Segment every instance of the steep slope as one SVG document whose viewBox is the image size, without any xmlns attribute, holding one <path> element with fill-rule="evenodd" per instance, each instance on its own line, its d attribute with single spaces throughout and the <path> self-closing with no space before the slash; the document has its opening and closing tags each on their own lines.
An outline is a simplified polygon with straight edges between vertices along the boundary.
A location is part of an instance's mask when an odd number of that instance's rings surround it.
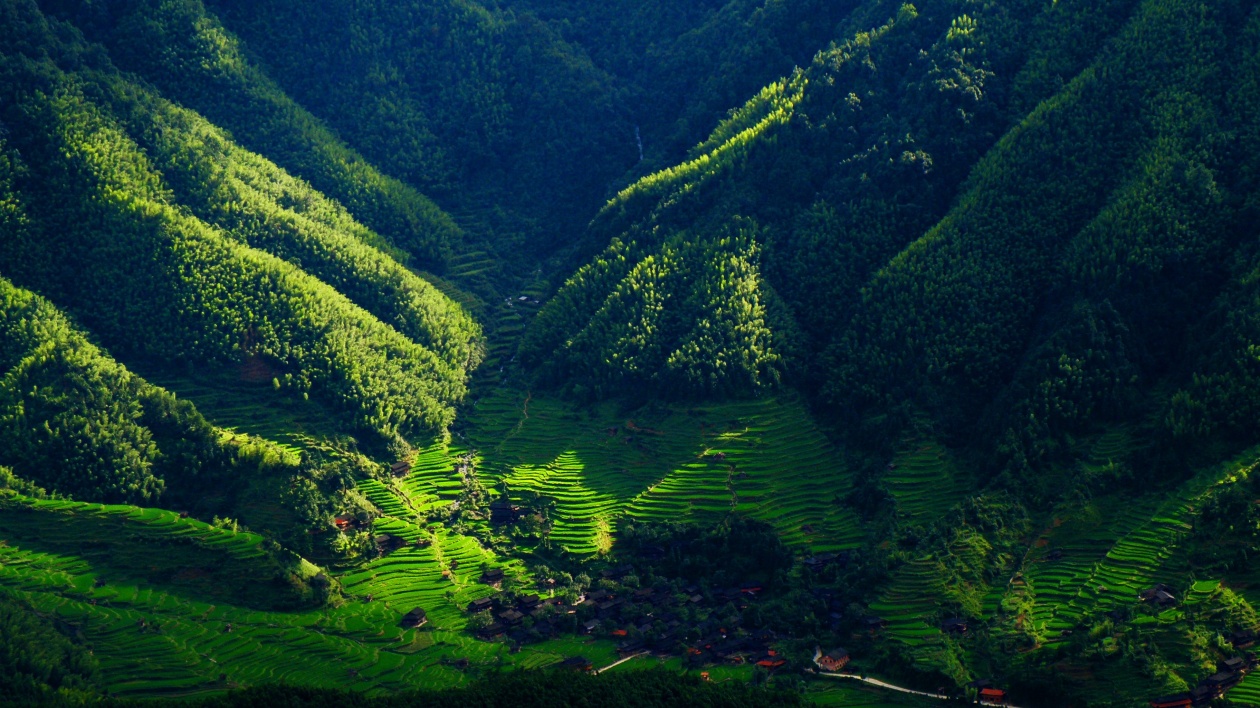
<svg viewBox="0 0 1260 708">
<path fill-rule="evenodd" d="M 387 175 L 339 139 L 328 126 L 290 98 L 246 56 L 236 39 L 198 2 L 187 3 L 141 0 L 107 5 L 71 0 L 46 0 L 38 4 L 44 12 L 72 21 L 77 29 L 109 49 L 111 60 L 124 70 L 140 74 L 171 99 L 197 111 L 231 132 L 244 147 L 266 156 L 348 207 L 358 218 L 397 247 L 415 256 L 420 266 L 441 270 L 462 233 L 449 216 L 413 187 Z"/>
<path fill-rule="evenodd" d="M 819 54 L 809 67 L 767 88 L 721 125 L 687 162 L 643 179 L 611 200 L 591 228 L 613 245 L 569 280 L 547 304 L 521 346 L 522 357 L 549 381 L 607 391 L 680 390 L 661 358 L 646 367 L 626 369 L 621 352 L 689 350 L 693 381 L 717 369 L 722 386 L 688 384 L 687 391 L 754 390 L 752 362 L 729 366 L 734 349 L 781 361 L 794 379 L 823 391 L 820 400 L 853 425 L 895 412 L 894 428 L 923 412 L 952 435 L 987 420 L 1009 460 L 1037 459 L 1061 437 L 1116 411 L 1141 390 L 1133 385 L 1188 373 L 1167 364 L 1184 359 L 1178 344 L 1213 299 L 1243 235 L 1239 208 L 1254 199 L 1247 156 L 1228 147 L 1232 136 L 1253 132 L 1235 111 L 1248 100 L 1249 52 L 1242 42 L 1247 8 L 1226 2 L 1205 14 L 1177 3 L 974 8 L 942 2 L 898 9 L 883 25 Z M 634 273 L 666 255 L 672 240 L 720 233 L 734 224 L 754 224 L 760 307 L 742 307 L 741 328 L 767 327 L 765 353 L 713 337 L 695 350 L 687 333 L 723 316 L 686 305 L 696 299 L 662 279 L 657 289 L 640 288 Z M 712 299 L 736 302 L 731 279 L 718 277 Z M 691 267 L 719 273 L 725 258 L 712 257 Z M 896 436 L 873 429 L 869 438 L 892 441 Z M 1028 430 L 1001 421 L 1032 420 Z"/>
<path fill-rule="evenodd" d="M 6 5 L 19 32 L 5 49 L 7 142 L 13 166 L 12 195 L 27 215 L 0 250 L 0 265 L 13 279 L 68 307 L 117 354 L 173 362 L 250 363 L 281 387 L 313 395 L 346 412 L 359 426 L 388 435 L 437 430 L 451 421 L 452 404 L 463 396 L 466 372 L 480 360 L 479 328 L 456 304 L 372 246 L 378 239 L 343 211 L 263 159 L 234 146 L 221 131 L 115 73 L 97 49 L 75 41 L 70 27 L 48 23 L 28 2 Z"/>
</svg>

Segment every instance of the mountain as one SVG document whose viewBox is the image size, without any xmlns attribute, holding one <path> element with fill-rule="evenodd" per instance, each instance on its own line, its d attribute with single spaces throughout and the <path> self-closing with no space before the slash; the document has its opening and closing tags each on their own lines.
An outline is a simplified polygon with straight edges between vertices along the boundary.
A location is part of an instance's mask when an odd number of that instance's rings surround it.
<svg viewBox="0 0 1260 708">
<path fill-rule="evenodd" d="M 531 695 L 653 696 L 652 700 L 920 704 L 918 696 L 815 675 L 819 659 L 902 687 L 972 698 L 999 688 L 1017 705 L 1125 706 L 1226 696 L 1235 705 L 1260 705 L 1260 681 L 1244 652 L 1260 630 L 1255 415 L 1260 410 L 1255 225 L 1260 209 L 1260 9 L 1246 1 L 1122 0 L 1040 2 L 741 0 L 641 2 L 414 0 L 0 0 L 0 625 L 0 698 L 55 704 L 159 698 L 259 703 L 278 693 L 313 701 L 405 701 L 462 692 L 488 703 Z M 621 679 L 568 677 L 618 665 Z M 502 668 L 556 670 L 496 679 Z"/>
</svg>

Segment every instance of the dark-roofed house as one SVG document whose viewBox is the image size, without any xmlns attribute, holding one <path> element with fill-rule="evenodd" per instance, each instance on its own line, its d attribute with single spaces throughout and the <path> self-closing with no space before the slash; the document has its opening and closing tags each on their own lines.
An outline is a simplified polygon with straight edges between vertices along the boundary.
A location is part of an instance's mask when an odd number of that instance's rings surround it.
<svg viewBox="0 0 1260 708">
<path fill-rule="evenodd" d="M 518 598 L 518 607 L 523 611 L 528 612 L 540 606 L 541 598 L 537 595 L 526 595 Z"/>
<path fill-rule="evenodd" d="M 410 462 L 404 461 L 399 461 L 391 464 L 391 474 L 395 477 L 401 477 L 405 476 L 410 472 L 412 467 Z"/>
<path fill-rule="evenodd" d="M 478 580 L 483 583 L 496 586 L 500 584 L 504 578 L 504 573 L 502 569 L 498 568 L 486 568 Z"/>
<path fill-rule="evenodd" d="M 477 631 L 478 636 L 484 639 L 489 639 L 500 636 L 506 631 L 506 627 L 497 621 Z"/>
<path fill-rule="evenodd" d="M 625 655 L 637 653 L 643 650 L 646 645 L 644 641 L 640 639 L 628 639 L 628 640 L 618 645 L 616 650 L 621 655 Z"/>
<path fill-rule="evenodd" d="M 1190 691 L 1191 704 L 1195 706 L 1206 705 L 1219 696 L 1219 691 L 1212 687 L 1200 685 Z"/>
<path fill-rule="evenodd" d="M 941 631 L 950 634 L 955 634 L 959 635 L 964 634 L 968 631 L 968 624 L 966 619 L 960 618 L 951 618 L 944 621 L 941 626 Z"/>
<path fill-rule="evenodd" d="M 1233 632 L 1229 636 L 1229 640 L 1236 649 L 1246 649 L 1256 644 L 1256 636 L 1253 631 L 1245 630 L 1241 630 Z"/>
<path fill-rule="evenodd" d="M 487 597 L 474 600 L 468 604 L 468 611 L 473 613 L 491 610 L 493 606 L 493 600 Z"/>
<path fill-rule="evenodd" d="M 491 523 L 498 524 L 505 524 L 514 523 L 517 519 L 520 511 L 520 507 L 512 504 L 510 500 L 506 498 L 500 498 L 490 504 L 489 509 Z"/>
<path fill-rule="evenodd" d="M 1240 672 L 1228 671 L 1222 671 L 1203 680 L 1199 685 L 1209 687 L 1215 689 L 1221 693 L 1235 686 L 1244 678 Z"/>
<path fill-rule="evenodd" d="M 1158 607 L 1169 607 L 1175 605 L 1177 601 L 1170 586 L 1163 584 L 1156 584 L 1156 585 L 1139 593 L 1139 599 Z"/>
<path fill-rule="evenodd" d="M 816 660 L 816 664 L 823 670 L 833 672 L 840 670 L 850 662 L 850 654 L 844 648 L 836 648 L 824 654 L 820 654 Z"/>
<path fill-rule="evenodd" d="M 1250 667 L 1249 663 L 1245 657 L 1237 656 L 1218 662 L 1217 667 L 1218 671 L 1223 672 L 1246 672 Z"/>
<path fill-rule="evenodd" d="M 593 670 L 593 664 L 583 656 L 575 656 L 564 660 L 559 666 L 564 669 L 574 671 L 585 672 L 589 672 Z"/>
<path fill-rule="evenodd" d="M 831 553 L 822 553 L 807 558 L 802 562 L 806 567 L 816 572 L 821 570 L 837 559 L 837 554 Z"/>
<path fill-rule="evenodd" d="M 373 538 L 378 551 L 382 555 L 387 555 L 403 547 L 407 544 L 406 540 L 400 537 L 390 534 L 385 534 Z"/>
<path fill-rule="evenodd" d="M 405 614 L 399 625 L 404 628 L 417 628 L 427 623 L 427 616 L 424 609 L 418 607 Z"/>
<path fill-rule="evenodd" d="M 525 616 L 520 612 L 515 610 L 510 609 L 503 612 L 499 613 L 498 617 L 501 621 L 510 626 L 513 626 L 520 623 Z"/>
</svg>

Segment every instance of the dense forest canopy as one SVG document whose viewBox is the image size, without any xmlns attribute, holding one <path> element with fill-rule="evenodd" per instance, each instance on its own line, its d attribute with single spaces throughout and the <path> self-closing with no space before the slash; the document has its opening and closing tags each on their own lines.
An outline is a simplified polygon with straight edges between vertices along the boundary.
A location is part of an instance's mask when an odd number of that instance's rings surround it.
<svg viewBox="0 0 1260 708">
<path fill-rule="evenodd" d="M 1260 123 L 1260 8 L 1246 0 L 921 0 L 250 0 L 0 0 L 0 536 L 0 700 L 66 703 L 173 693 L 226 695 L 213 705 L 260 704 L 281 693 L 320 702 L 360 698 L 321 690 L 434 689 L 408 698 L 497 703 L 515 691 L 580 701 L 621 692 L 662 704 L 850 700 L 808 678 L 843 644 L 860 671 L 973 699 L 989 677 L 1022 704 L 1122 706 L 1209 689 L 1260 706 L 1260 674 L 1230 661 L 1255 632 L 1256 415 L 1260 415 Z M 588 680 L 573 634 L 607 663 L 643 653 L 715 681 L 657 673 Z M 579 671 L 497 676 L 503 668 L 554 665 Z M 149 662 L 145 680 L 122 680 L 133 652 Z M 344 661 L 344 678 L 302 671 Z M 226 692 L 281 681 L 297 687 Z"/>
</svg>

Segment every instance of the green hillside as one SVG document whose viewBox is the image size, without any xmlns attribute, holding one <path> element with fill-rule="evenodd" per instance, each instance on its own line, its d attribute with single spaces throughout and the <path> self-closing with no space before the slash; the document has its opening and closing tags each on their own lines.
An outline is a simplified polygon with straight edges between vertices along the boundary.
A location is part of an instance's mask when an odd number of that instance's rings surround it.
<svg viewBox="0 0 1260 708">
<path fill-rule="evenodd" d="M 0 0 L 0 704 L 377 704 L 460 701 L 476 705 L 926 705 L 1002 689 L 1012 705 L 1128 708 L 1168 694 L 1201 704 L 1260 705 L 1260 666 L 1246 656 L 1260 629 L 1260 475 L 1256 217 L 1260 212 L 1260 7 L 1242 0 L 887 1 L 883 0 L 496 0 Z"/>
</svg>

